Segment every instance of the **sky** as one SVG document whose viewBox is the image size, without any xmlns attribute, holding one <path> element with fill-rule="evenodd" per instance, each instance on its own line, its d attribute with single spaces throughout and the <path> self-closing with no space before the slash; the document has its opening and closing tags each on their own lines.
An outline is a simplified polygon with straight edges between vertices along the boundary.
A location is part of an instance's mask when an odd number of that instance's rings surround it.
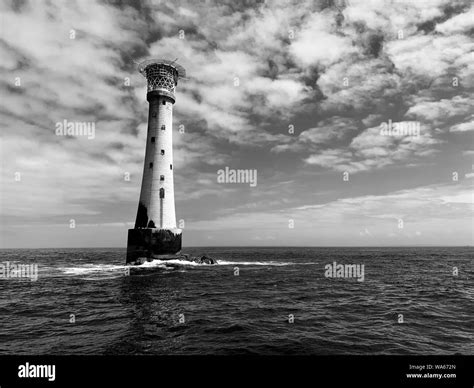
<svg viewBox="0 0 474 388">
<path fill-rule="evenodd" d="M 474 67 L 474 8 L 470 0 L 232 1 L 6 1 L 1 1 L 0 46 L 0 248 L 81 247 L 126 247 L 127 230 L 134 227 L 142 175 L 147 125 L 146 80 L 137 72 L 137 62 L 151 58 L 175 59 L 186 69 L 187 78 L 178 82 L 173 115 L 174 169 L 177 222 L 183 229 L 183 246 L 366 246 L 473 245 L 474 117 L 473 113 Z M 218 171 L 224 168 L 257 171 L 257 185 L 218 181 Z M 94 136 L 58 134 L 57 128 L 65 121 L 93 124 Z M 391 122 L 412 132 L 383 132 Z"/>
</svg>

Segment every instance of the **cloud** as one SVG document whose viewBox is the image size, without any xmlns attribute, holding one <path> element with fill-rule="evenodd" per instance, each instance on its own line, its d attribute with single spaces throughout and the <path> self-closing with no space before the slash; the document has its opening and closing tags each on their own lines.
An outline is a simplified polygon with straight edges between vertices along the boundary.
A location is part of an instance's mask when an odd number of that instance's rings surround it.
<svg viewBox="0 0 474 388">
<path fill-rule="evenodd" d="M 274 213 L 267 218 L 286 227 L 289 206 L 307 203 L 308 197 L 336 197 L 347 188 L 334 187 L 334 173 L 369 171 L 372 179 L 361 187 L 351 186 L 360 196 L 369 195 L 388 184 L 402 189 L 417 179 L 429 185 L 454 171 L 471 171 L 470 151 L 465 149 L 472 126 L 471 94 L 474 69 L 471 58 L 473 46 L 468 22 L 473 9 L 467 0 L 453 5 L 447 0 L 382 2 L 354 0 L 336 3 L 284 0 L 273 2 L 147 2 L 116 5 L 92 0 L 84 3 L 63 5 L 44 2 L 2 2 L 1 7 L 3 26 L 0 42 L 0 93 L 5 97 L 0 108 L 2 167 L 2 231 L 8 231 L 12 225 L 44 224 L 61 225 L 72 217 L 84 225 L 122 225 L 134 220 L 142 172 L 147 116 L 145 79 L 136 71 L 136 62 L 149 57 L 176 58 L 187 69 L 188 79 L 180 80 L 174 112 L 175 179 L 179 217 L 208 224 L 238 209 L 242 225 L 252 219 L 244 210 L 249 208 L 257 215 L 271 207 Z M 214 171 L 225 165 L 259 170 L 259 184 L 255 190 L 216 185 Z M 390 120 L 399 122 L 417 120 L 422 128 L 420 136 L 381 137 L 379 125 Z M 96 132 L 94 140 L 79 136 L 55 136 L 55 124 L 64 120 L 94 123 Z M 279 235 L 259 233 L 262 238 L 277 236 L 277 241 L 291 241 L 282 231 Z M 91 242 L 96 234 L 88 232 L 74 242 Z M 356 237 L 366 229 L 375 234 L 371 225 L 357 225 Z M 223 232 L 213 232 L 217 242 L 231 225 L 223 221 Z M 124 240 L 111 232 L 108 239 L 118 245 Z M 51 240 L 45 227 L 38 242 Z M 22 235 L 10 235 L 11 241 L 23 244 Z M 400 166 L 400 176 L 392 174 L 391 166 Z M 423 172 L 407 167 L 425 165 Z M 294 125 L 295 134 L 288 134 L 288 125 Z M 319 231 L 335 243 L 338 238 Z M 65 244 L 72 237 L 63 232 Z"/>
<path fill-rule="evenodd" d="M 345 152 L 341 150 L 325 150 L 318 154 L 312 155 L 304 161 L 309 164 L 318 165 L 324 167 L 333 168 L 336 166 L 337 169 L 342 169 L 343 171 L 347 169 L 351 162 L 352 156 L 351 152 Z"/>
<path fill-rule="evenodd" d="M 308 164 L 353 173 L 357 172 L 383 168 L 389 166 L 416 160 L 434 154 L 437 150 L 432 147 L 442 142 L 432 137 L 430 131 L 425 131 L 421 130 L 419 136 L 408 133 L 395 136 L 396 135 L 383 134 L 381 126 L 366 129 L 353 138 L 348 146 L 339 148 L 322 150 L 314 153 L 304 160 Z"/>
<path fill-rule="evenodd" d="M 351 119 L 337 116 L 335 116 L 321 121 L 316 127 L 307 129 L 303 131 L 293 140 L 291 136 L 281 140 L 289 143 L 287 144 L 280 144 L 273 147 L 272 151 L 277 153 L 287 151 L 293 151 L 297 152 L 304 151 L 315 150 L 323 144 L 329 144 L 351 137 L 348 135 L 357 133 L 358 127 L 356 121 Z"/>
<path fill-rule="evenodd" d="M 443 235 L 449 234 L 458 244 L 464 237 L 472 243 L 471 224 L 474 205 L 471 186 L 465 181 L 457 185 L 431 185 L 379 195 L 369 195 L 340 199 L 320 204 L 299 206 L 294 208 L 282 209 L 278 212 L 259 212 L 233 213 L 215 219 L 192 223 L 191 228 L 195 230 L 217 231 L 232 229 L 235 234 L 245 236 L 258 230 L 265 230 L 277 239 L 285 239 L 290 233 L 295 244 L 311 236 L 313 245 L 324 245 L 329 241 L 337 241 L 337 235 L 344 235 L 348 242 L 344 245 L 365 245 L 368 241 L 358 238 L 370 236 L 374 238 L 373 245 L 389 245 L 394 243 L 394 238 L 397 244 L 439 244 L 439 239 L 443 240 Z M 294 229 L 288 229 L 289 220 L 293 220 Z"/>
<path fill-rule="evenodd" d="M 453 126 L 450 128 L 450 132 L 458 132 L 473 131 L 474 129 L 474 120 L 470 120 L 472 121 L 457 124 Z"/>
<path fill-rule="evenodd" d="M 470 99 L 466 96 L 456 95 L 452 99 L 428 100 L 422 98 L 414 99 L 414 105 L 409 108 L 405 116 L 409 118 L 417 118 L 422 119 L 430 123 L 434 126 L 439 126 L 446 122 L 450 118 L 458 116 L 464 117 L 471 113 L 471 104 Z"/>
<path fill-rule="evenodd" d="M 303 24 L 298 31 L 294 32 L 296 36 L 290 47 L 290 52 L 296 61 L 301 67 L 314 66 L 319 68 L 323 68 L 335 63 L 357 50 L 352 46 L 350 38 L 338 35 L 334 10 L 324 10 L 323 12 L 312 14 Z"/>
<path fill-rule="evenodd" d="M 443 23 L 438 24 L 436 27 L 436 31 L 446 35 L 451 34 L 456 34 L 464 32 L 468 32 L 472 27 L 472 21 L 474 18 L 474 9 L 471 4 L 471 8 L 467 12 L 459 14 L 449 19 Z"/>
<path fill-rule="evenodd" d="M 387 51 L 391 60 L 397 68 L 403 71 L 409 71 L 422 76 L 433 78 L 445 74 L 450 67 L 462 62 L 464 56 L 469 56 L 474 46 L 474 43 L 466 36 L 461 35 L 444 37 L 430 36 L 422 35 L 398 40 L 390 42 L 387 46 Z M 457 66 L 462 69 L 463 66 Z"/>
</svg>

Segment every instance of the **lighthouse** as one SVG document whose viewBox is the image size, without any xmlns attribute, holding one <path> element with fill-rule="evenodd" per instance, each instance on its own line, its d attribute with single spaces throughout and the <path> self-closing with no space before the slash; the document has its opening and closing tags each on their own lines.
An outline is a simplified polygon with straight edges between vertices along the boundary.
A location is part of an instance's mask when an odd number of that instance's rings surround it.
<svg viewBox="0 0 474 388">
<path fill-rule="evenodd" d="M 138 264 L 155 259 L 163 259 L 172 258 L 181 251 L 182 237 L 182 230 L 177 228 L 176 223 L 173 172 L 174 174 L 173 159 L 172 132 L 173 106 L 175 102 L 175 91 L 179 79 L 185 77 L 185 69 L 174 61 L 163 59 L 150 59 L 139 64 L 138 71 L 147 79 L 147 99 L 149 106 L 148 123 L 143 174 L 141 189 L 136 220 L 134 229 L 129 229 L 128 234 L 127 255 L 126 262 L 130 264 Z"/>
</svg>

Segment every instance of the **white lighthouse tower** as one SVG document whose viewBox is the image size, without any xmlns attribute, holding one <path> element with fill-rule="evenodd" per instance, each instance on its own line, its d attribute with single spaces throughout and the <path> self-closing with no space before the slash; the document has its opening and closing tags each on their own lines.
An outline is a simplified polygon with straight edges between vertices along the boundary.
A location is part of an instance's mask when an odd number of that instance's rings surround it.
<svg viewBox="0 0 474 388">
<path fill-rule="evenodd" d="M 177 229 L 175 209 L 173 173 L 172 120 L 173 106 L 175 102 L 175 91 L 179 78 L 185 77 L 185 69 L 174 61 L 162 59 L 153 59 L 139 63 L 138 70 L 147 80 L 147 98 L 149 105 L 148 125 L 144 166 L 141 190 L 135 228 L 128 231 L 127 263 L 141 263 L 146 260 L 169 258 L 181 251 L 181 229 Z"/>
</svg>

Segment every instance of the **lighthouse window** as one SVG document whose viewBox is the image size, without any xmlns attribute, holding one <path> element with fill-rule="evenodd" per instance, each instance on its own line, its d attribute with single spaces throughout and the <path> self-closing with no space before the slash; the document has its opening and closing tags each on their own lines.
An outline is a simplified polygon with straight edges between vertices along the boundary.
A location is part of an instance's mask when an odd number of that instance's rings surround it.
<svg viewBox="0 0 474 388">
<path fill-rule="evenodd" d="M 172 170 L 172 164 L 170 164 L 170 170 Z"/>
<path fill-rule="evenodd" d="M 165 154 L 165 150 L 161 149 L 161 155 L 164 155 Z"/>
<path fill-rule="evenodd" d="M 151 143 L 155 143 L 155 137 L 151 137 Z"/>
<path fill-rule="evenodd" d="M 149 167 L 150 169 L 153 168 L 153 162 L 151 162 L 150 164 L 149 162 Z"/>
<path fill-rule="evenodd" d="M 160 181 L 164 181 L 165 179 L 164 175 L 160 175 Z"/>
<path fill-rule="evenodd" d="M 165 130 L 166 129 L 165 125 L 162 125 L 161 128 L 161 130 Z"/>
<path fill-rule="evenodd" d="M 165 197 L 165 193 L 164 188 L 161 188 L 160 191 L 160 198 L 164 198 Z"/>
<path fill-rule="evenodd" d="M 166 101 L 164 99 L 162 102 L 162 105 L 165 105 L 166 103 Z"/>
</svg>

